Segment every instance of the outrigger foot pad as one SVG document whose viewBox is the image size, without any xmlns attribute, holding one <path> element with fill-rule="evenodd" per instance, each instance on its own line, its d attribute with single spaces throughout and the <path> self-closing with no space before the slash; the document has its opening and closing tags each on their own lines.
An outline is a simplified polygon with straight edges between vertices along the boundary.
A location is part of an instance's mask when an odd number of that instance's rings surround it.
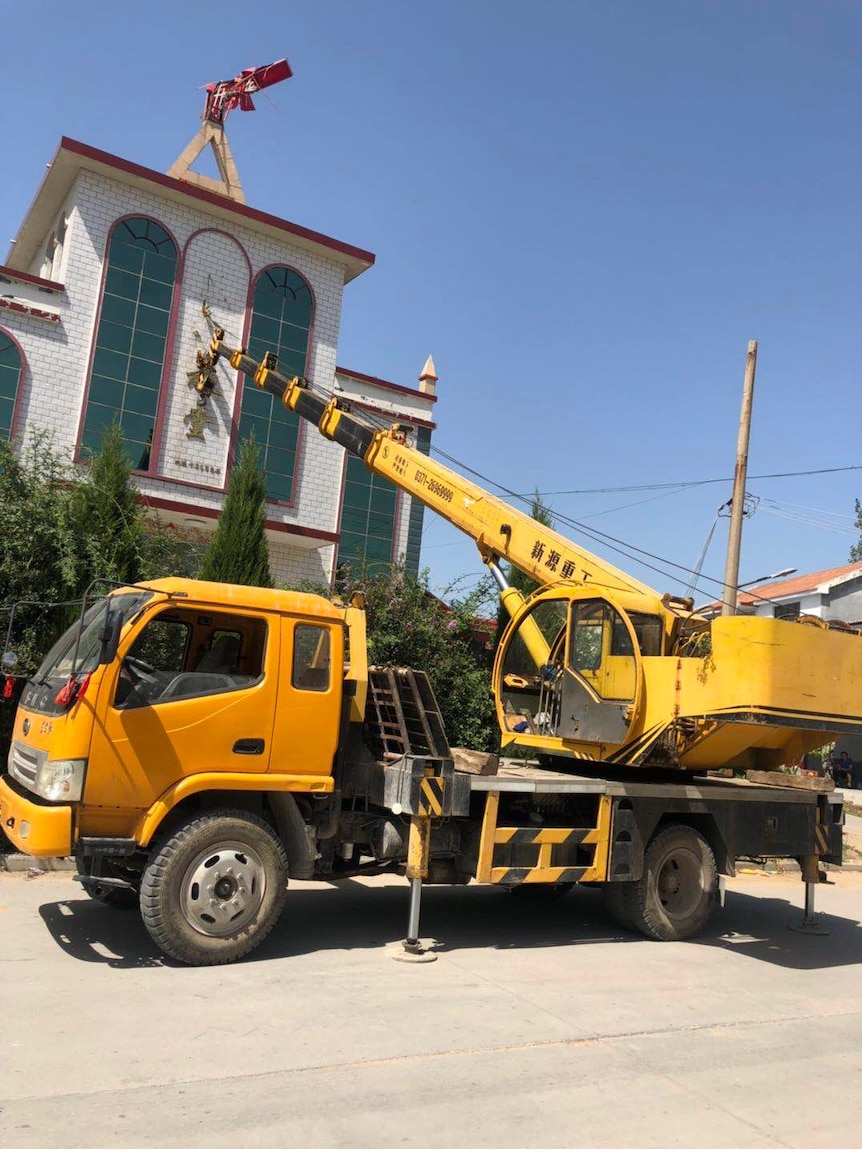
<svg viewBox="0 0 862 1149">
<path fill-rule="evenodd" d="M 437 954 L 431 950 L 424 947 L 418 939 L 414 940 L 408 939 L 394 948 L 390 956 L 397 961 L 415 964 L 431 963 L 437 960 Z"/>
<path fill-rule="evenodd" d="M 797 924 L 789 924 L 787 928 L 792 931 L 813 936 L 829 936 L 831 932 L 819 925 L 816 919 L 810 918 L 804 918 Z"/>
</svg>

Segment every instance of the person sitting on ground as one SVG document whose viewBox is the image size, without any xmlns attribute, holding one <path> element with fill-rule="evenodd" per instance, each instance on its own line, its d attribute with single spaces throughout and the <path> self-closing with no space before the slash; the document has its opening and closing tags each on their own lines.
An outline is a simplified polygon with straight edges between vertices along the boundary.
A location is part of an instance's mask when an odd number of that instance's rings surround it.
<svg viewBox="0 0 862 1149">
<path fill-rule="evenodd" d="M 852 787 L 853 779 L 853 764 L 849 756 L 849 754 L 846 750 L 842 751 L 837 761 L 833 765 L 833 776 L 836 786 L 841 787 Z"/>
</svg>

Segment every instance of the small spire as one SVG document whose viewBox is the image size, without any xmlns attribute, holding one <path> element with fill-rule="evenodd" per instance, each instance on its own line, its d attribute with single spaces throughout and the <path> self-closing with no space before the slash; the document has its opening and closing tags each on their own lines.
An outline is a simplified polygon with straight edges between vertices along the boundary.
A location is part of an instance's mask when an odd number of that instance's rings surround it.
<svg viewBox="0 0 862 1149">
<path fill-rule="evenodd" d="M 420 391 L 432 395 L 436 394 L 436 385 L 438 378 L 433 358 L 430 354 L 419 377 Z"/>
</svg>

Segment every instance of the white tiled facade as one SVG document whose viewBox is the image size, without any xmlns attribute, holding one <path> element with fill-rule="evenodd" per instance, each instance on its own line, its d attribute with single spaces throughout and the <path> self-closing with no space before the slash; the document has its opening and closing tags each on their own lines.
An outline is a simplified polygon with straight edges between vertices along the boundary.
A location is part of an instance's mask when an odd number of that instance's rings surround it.
<svg viewBox="0 0 862 1149">
<path fill-rule="evenodd" d="M 12 434 L 19 438 L 35 427 L 52 431 L 56 447 L 76 451 L 98 318 L 105 257 L 113 226 L 124 217 L 147 217 L 165 228 L 175 241 L 179 257 L 150 470 L 135 477 L 142 494 L 164 520 L 212 529 L 222 502 L 239 421 L 238 375 L 222 362 L 218 367 L 220 394 L 212 394 L 205 410 L 214 422 L 203 430 L 203 439 L 189 437 L 185 416 L 195 407 L 197 396 L 187 383 L 197 350 L 208 346 L 211 330 L 201 308 L 204 303 L 235 346 L 247 341 L 253 285 L 259 272 L 272 265 L 286 265 L 308 282 L 315 302 L 306 373 L 314 387 L 350 397 L 379 417 L 431 427 L 434 395 L 348 372 L 335 369 L 344 282 L 365 268 L 350 266 L 337 241 L 285 231 L 244 217 L 241 209 L 230 210 L 143 169 L 112 171 L 105 153 L 92 165 L 60 148 L 67 188 L 58 175 L 40 191 L 0 277 L 0 328 L 18 344 L 24 360 Z M 267 503 L 267 531 L 273 575 L 278 583 L 330 582 L 336 560 L 345 453 L 309 425 L 300 426 L 292 504 Z M 399 493 L 392 556 L 396 560 L 407 552 L 411 500 Z M 46 253 L 45 246 L 63 216 L 67 222 L 62 247 Z M 65 199 L 48 226 L 44 207 L 59 188 Z M 34 238 L 41 226 L 45 234 L 38 248 Z"/>
</svg>

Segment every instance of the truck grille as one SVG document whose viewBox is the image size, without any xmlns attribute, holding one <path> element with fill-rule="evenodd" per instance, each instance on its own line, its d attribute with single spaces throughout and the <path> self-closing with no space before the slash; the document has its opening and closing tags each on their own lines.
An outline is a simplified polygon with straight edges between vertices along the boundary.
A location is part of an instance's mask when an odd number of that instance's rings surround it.
<svg viewBox="0 0 862 1149">
<path fill-rule="evenodd" d="M 8 766 L 10 775 L 30 790 L 34 789 L 39 766 L 47 759 L 47 752 L 43 750 L 38 750 L 16 740 L 12 744 L 9 755 Z"/>
</svg>

